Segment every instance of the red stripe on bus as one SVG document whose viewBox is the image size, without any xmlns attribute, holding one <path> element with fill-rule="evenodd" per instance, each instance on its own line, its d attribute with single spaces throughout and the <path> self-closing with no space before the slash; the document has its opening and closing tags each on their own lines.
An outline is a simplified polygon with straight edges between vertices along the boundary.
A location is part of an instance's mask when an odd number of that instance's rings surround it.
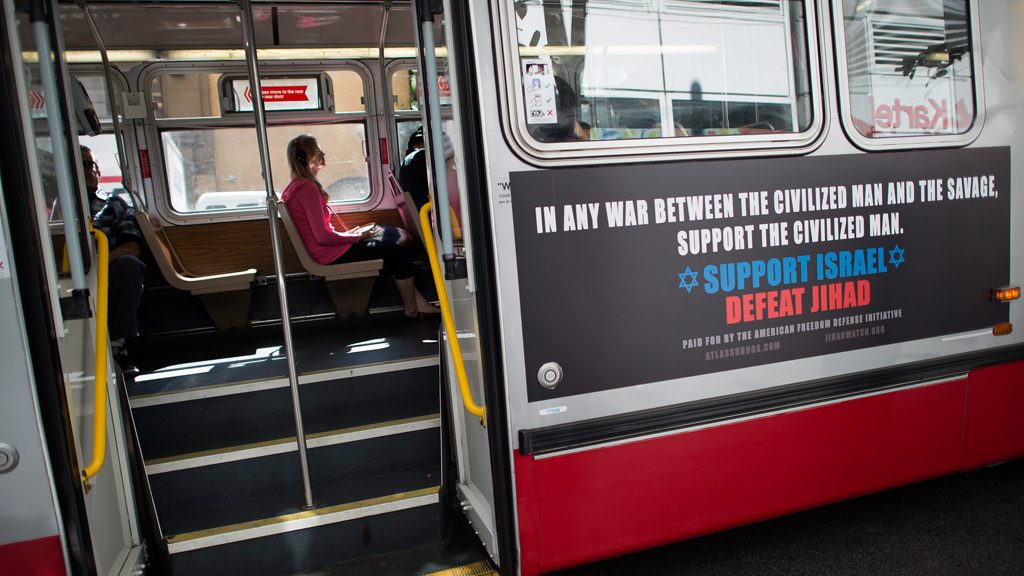
<svg viewBox="0 0 1024 576">
<path fill-rule="evenodd" d="M 122 179 L 120 176 L 101 176 L 99 180 L 100 183 L 121 183 Z"/>
<path fill-rule="evenodd" d="M 0 545 L 0 576 L 62 576 L 66 574 L 62 548 L 59 537 L 55 536 L 4 545 Z"/>
<path fill-rule="evenodd" d="M 959 471 L 962 463 L 967 380 L 958 380 L 661 437 L 535 460 L 520 456 L 515 463 L 523 576 L 545 573 L 715 532 Z M 533 479 L 519 479 L 520 474 L 531 474 Z"/>
<path fill-rule="evenodd" d="M 536 507 L 534 471 L 534 456 L 526 456 L 519 454 L 518 449 L 515 453 L 515 483 L 517 500 L 520 558 L 520 568 L 522 576 L 531 576 L 539 573 L 539 535 L 537 531 L 537 519 L 538 515 Z"/>
<path fill-rule="evenodd" d="M 969 374 L 966 419 L 964 460 L 963 468 L 967 470 L 1019 457 L 1024 456 L 1024 371 L 1024 361 L 975 370 Z"/>
</svg>

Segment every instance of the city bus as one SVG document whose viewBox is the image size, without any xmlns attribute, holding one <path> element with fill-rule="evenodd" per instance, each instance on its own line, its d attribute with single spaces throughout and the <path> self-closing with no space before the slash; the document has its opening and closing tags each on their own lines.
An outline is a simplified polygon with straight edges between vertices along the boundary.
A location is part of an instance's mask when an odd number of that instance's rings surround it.
<svg viewBox="0 0 1024 576">
<path fill-rule="evenodd" d="M 1024 456 L 1024 366 L 1023 305 L 1024 200 L 1015 197 L 1024 145 L 1024 3 L 971 0 L 575 0 L 117 1 L 2 0 L 0 295 L 5 322 L 0 393 L 0 574 L 293 574 L 340 565 L 372 574 L 412 561 L 408 573 L 543 574 Z M 403 229 L 419 290 L 442 308 L 441 320 L 405 320 L 389 267 L 376 260 L 324 265 L 312 259 L 280 195 L 291 180 L 286 144 L 300 134 L 314 135 L 327 156 L 320 177 L 337 230 L 374 223 Z M 100 199 L 117 196 L 134 210 L 144 272 L 137 332 L 115 359 L 107 324 L 112 309 L 110 240 L 92 227 L 83 145 L 96 161 Z"/>
</svg>

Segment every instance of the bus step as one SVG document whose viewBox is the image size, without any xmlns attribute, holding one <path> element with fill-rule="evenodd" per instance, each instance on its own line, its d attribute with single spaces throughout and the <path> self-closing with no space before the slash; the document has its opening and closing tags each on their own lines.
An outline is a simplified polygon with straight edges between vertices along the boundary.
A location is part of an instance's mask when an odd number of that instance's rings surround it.
<svg viewBox="0 0 1024 576">
<path fill-rule="evenodd" d="M 278 453 L 282 446 L 276 445 L 241 449 L 232 454 L 214 454 L 154 465 L 155 472 L 147 467 L 148 478 L 155 506 L 165 534 L 164 518 L 195 510 L 213 508 L 225 503 L 256 500 L 267 495 L 286 493 L 303 487 L 298 452 L 291 444 L 288 452 Z M 337 443 L 309 448 L 308 455 L 311 485 L 317 490 L 321 487 L 437 466 L 440 462 L 440 435 L 437 422 L 428 420 L 409 424 L 410 431 L 349 441 L 342 435 L 334 435 L 325 439 Z"/>
<path fill-rule="evenodd" d="M 142 373 L 126 386 L 131 398 L 164 396 L 182 401 L 197 395 L 217 394 L 217 388 L 249 384 L 266 386 L 268 382 L 287 382 L 288 371 L 280 326 L 268 326 L 240 332 L 224 334 L 214 333 L 172 337 L 140 338 L 128 345 L 131 357 Z M 346 370 L 371 371 L 373 366 L 438 355 L 437 322 L 404 322 L 401 312 L 374 318 L 368 317 L 345 322 L 336 320 L 295 324 L 292 328 L 295 361 L 299 375 L 309 375 Z"/>
<path fill-rule="evenodd" d="M 285 380 L 238 384 L 210 389 L 183 391 L 129 399 L 145 459 L 152 460 L 240 445 L 271 441 L 295 436 L 295 424 L 290 390 Z M 400 420 L 439 412 L 438 357 L 434 356 L 314 374 L 304 374 L 299 378 L 305 431 L 310 434 Z"/>
<path fill-rule="evenodd" d="M 254 576 L 273 576 L 308 570 L 341 562 L 418 546 L 439 540 L 441 536 L 439 502 L 440 466 L 319 487 L 314 494 L 319 506 L 313 510 L 302 510 L 303 496 L 301 490 L 253 500 L 230 503 L 167 516 L 161 519 L 174 574 L 192 576 L 243 574 Z"/>
</svg>

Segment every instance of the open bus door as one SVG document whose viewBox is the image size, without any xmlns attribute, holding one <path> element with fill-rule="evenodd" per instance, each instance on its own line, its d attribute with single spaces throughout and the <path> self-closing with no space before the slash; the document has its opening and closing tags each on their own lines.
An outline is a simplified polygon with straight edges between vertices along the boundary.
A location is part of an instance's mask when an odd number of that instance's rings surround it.
<svg viewBox="0 0 1024 576">
<path fill-rule="evenodd" d="M 423 211 L 424 234 L 435 239 L 426 246 L 436 257 L 433 271 L 442 301 L 448 299 L 443 330 L 448 346 L 442 347 L 445 397 L 451 401 L 451 425 L 456 495 L 469 524 L 503 573 L 518 574 L 519 555 L 517 551 L 512 503 L 510 445 L 507 413 L 503 401 L 505 396 L 495 277 L 495 254 L 488 228 L 486 195 L 480 184 L 486 170 L 479 119 L 481 97 L 473 83 L 476 74 L 472 60 L 469 7 L 463 2 L 424 0 L 415 3 L 417 14 L 417 48 L 423 88 L 424 131 L 434 224 L 432 232 Z"/>
<path fill-rule="evenodd" d="M 10 446 L 3 459 L 8 463 L 0 480 L 0 572 L 14 574 L 80 574 L 123 575 L 139 573 L 145 559 L 138 523 L 129 452 L 129 442 L 122 417 L 121 375 L 114 370 L 106 340 L 100 287 L 103 263 L 93 247 L 103 244 L 75 231 L 88 228 L 76 137 L 76 117 L 87 101 L 76 106 L 59 26 L 55 25 L 56 2 L 6 3 L 0 16 L 5 66 L 3 70 L 2 132 L 3 238 L 7 250 L 0 250 L 4 271 L 0 278 L 5 343 L 1 360 L 7 380 L 0 406 L 0 442 Z M 59 196 L 64 227 L 49 225 L 48 210 Z M 66 272 L 57 247 L 66 242 L 71 275 Z"/>
</svg>

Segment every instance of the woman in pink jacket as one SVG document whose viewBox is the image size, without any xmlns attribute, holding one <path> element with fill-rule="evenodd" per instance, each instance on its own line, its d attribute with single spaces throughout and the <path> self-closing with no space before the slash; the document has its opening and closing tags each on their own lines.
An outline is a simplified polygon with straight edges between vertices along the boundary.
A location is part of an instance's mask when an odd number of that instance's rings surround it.
<svg viewBox="0 0 1024 576">
<path fill-rule="evenodd" d="M 371 241 L 374 230 L 370 228 L 359 233 L 335 231 L 330 220 L 331 212 L 328 207 L 328 195 L 317 178 L 318 173 L 325 167 L 325 155 L 312 135 L 300 135 L 288 143 L 287 156 L 291 172 L 291 181 L 281 196 L 289 211 L 310 257 L 319 264 L 332 264 L 377 259 L 382 259 L 391 269 L 405 308 L 404 312 L 406 319 L 423 319 L 440 316 L 440 309 L 426 301 L 416 287 L 413 278 L 413 261 L 411 252 L 407 247 L 386 241 Z"/>
</svg>

